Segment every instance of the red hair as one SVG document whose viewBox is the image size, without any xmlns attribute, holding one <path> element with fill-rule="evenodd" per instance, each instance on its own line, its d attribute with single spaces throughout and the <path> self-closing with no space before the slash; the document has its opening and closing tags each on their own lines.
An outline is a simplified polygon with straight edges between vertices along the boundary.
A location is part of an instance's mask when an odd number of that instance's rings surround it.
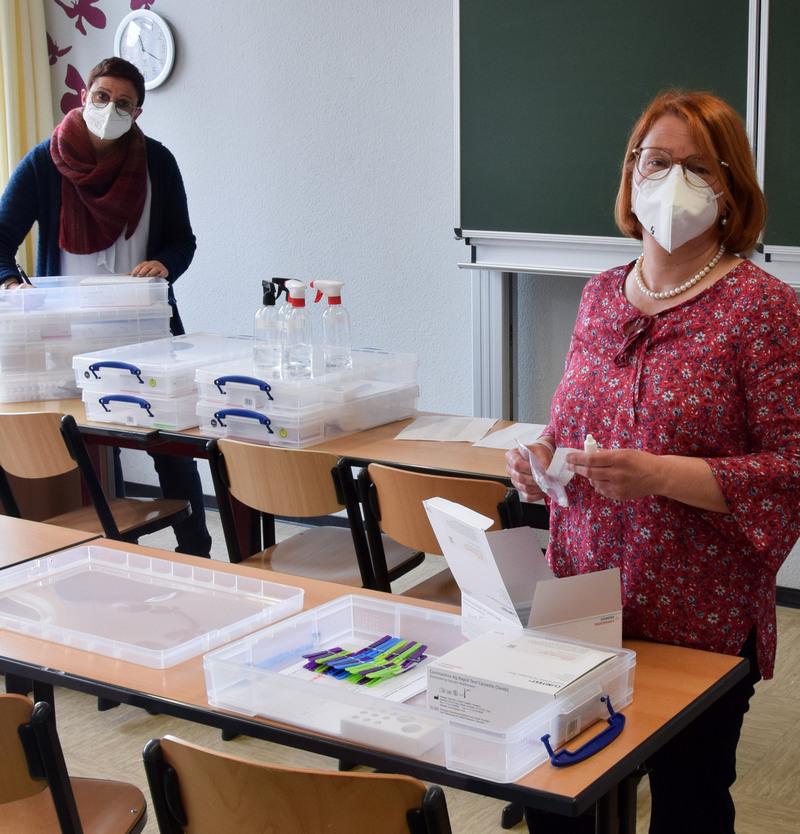
<svg viewBox="0 0 800 834">
<path fill-rule="evenodd" d="M 702 92 L 667 91 L 660 94 L 641 115 L 629 138 L 615 210 L 616 224 L 625 235 L 641 240 L 643 235 L 641 226 L 631 207 L 633 170 L 635 166 L 634 149 L 639 147 L 657 120 L 664 116 L 674 116 L 686 122 L 693 140 L 700 152 L 712 159 L 723 160 L 727 166 L 720 166 L 720 203 L 726 222 L 719 227 L 719 240 L 731 252 L 746 254 L 755 247 L 766 223 L 766 201 L 758 183 L 750 145 L 743 122 L 734 109 L 714 95 Z"/>
</svg>

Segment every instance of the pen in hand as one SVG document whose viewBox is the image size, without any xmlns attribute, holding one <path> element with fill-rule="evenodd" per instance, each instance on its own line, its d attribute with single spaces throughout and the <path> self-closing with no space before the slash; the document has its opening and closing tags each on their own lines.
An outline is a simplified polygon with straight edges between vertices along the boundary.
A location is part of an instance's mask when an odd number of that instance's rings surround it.
<svg viewBox="0 0 800 834">
<path fill-rule="evenodd" d="M 26 284 L 32 285 L 32 283 L 27 275 L 24 270 L 19 263 L 16 263 L 16 267 L 20 277 L 21 283 Z"/>
</svg>

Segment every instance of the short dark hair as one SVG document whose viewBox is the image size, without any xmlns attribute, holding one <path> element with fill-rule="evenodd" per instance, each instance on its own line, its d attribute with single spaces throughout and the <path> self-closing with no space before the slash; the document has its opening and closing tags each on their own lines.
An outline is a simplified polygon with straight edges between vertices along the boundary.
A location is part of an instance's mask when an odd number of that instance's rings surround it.
<svg viewBox="0 0 800 834">
<path fill-rule="evenodd" d="M 105 59 L 95 66 L 90 72 L 87 79 L 87 89 L 89 91 L 97 78 L 105 76 L 128 80 L 133 85 L 137 95 L 137 107 L 141 107 L 145 98 L 145 83 L 144 78 L 138 68 L 129 62 L 119 57 L 111 57 Z"/>
<path fill-rule="evenodd" d="M 723 159 L 727 165 L 720 173 L 721 202 L 727 215 L 726 224 L 720 228 L 720 242 L 725 244 L 730 251 L 743 254 L 750 252 L 757 243 L 766 221 L 766 201 L 758 183 L 753 157 L 744 125 L 738 113 L 724 101 L 711 93 L 668 90 L 659 95 L 640 117 L 629 138 L 616 205 L 616 223 L 623 233 L 640 240 L 643 236 L 641 225 L 632 210 L 631 188 L 635 158 L 632 151 L 641 144 L 655 122 L 663 116 L 676 116 L 686 123 L 699 150 L 708 157 Z"/>
</svg>

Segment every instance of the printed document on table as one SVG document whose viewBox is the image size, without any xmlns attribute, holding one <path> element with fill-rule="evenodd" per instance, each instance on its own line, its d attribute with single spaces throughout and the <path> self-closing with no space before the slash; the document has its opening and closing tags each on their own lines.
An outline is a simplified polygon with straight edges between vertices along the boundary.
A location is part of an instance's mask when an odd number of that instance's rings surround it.
<svg viewBox="0 0 800 834">
<path fill-rule="evenodd" d="M 490 418 L 478 418 L 438 415 L 424 415 L 417 418 L 400 432 L 394 439 L 399 440 L 423 440 L 461 442 L 474 442 L 480 440 L 492 427 L 497 420 Z"/>
</svg>

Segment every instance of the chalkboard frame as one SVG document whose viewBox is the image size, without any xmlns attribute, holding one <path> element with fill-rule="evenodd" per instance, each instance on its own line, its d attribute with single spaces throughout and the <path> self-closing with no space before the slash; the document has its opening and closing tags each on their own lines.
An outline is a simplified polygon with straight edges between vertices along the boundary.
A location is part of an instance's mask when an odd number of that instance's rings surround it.
<svg viewBox="0 0 800 834">
<path fill-rule="evenodd" d="M 506 228 L 470 222 L 469 213 L 464 211 L 465 187 L 464 176 L 470 165 L 469 149 L 465 147 L 464 104 L 473 91 L 465 88 L 463 18 L 464 7 L 485 6 L 497 14 L 521 9 L 519 0 L 454 0 L 456 79 L 456 170 L 455 234 L 468 245 L 468 255 L 459 265 L 479 269 L 550 274 L 591 275 L 600 270 L 633 259 L 640 245 L 623 237 L 607 225 L 599 231 L 588 227 L 585 234 L 557 230 Z M 738 43 L 746 43 L 737 83 L 745 87 L 733 103 L 744 116 L 762 179 L 765 166 L 768 50 L 770 0 L 744 0 L 737 21 L 745 30 Z M 779 277 L 800 289 L 800 246 L 769 244 L 769 227 L 765 247 L 750 256 Z M 731 0 L 719 0 L 711 5 L 714 16 L 731 15 Z M 612 3 L 592 4 L 608 9 L 641 8 L 643 4 L 616 0 Z M 493 123 L 486 134 L 488 143 L 505 131 L 502 124 Z M 491 50 L 482 50 L 481 60 L 491 60 Z M 541 9 L 546 0 L 523 4 Z M 676 13 L 675 22 L 685 24 L 685 19 Z M 612 166 L 618 178 L 619 160 Z M 716 90 L 729 101 L 735 97 Z M 609 217 L 613 211 L 613 197 L 609 202 Z M 564 27 L 571 27 L 573 20 L 569 17 Z M 697 89 L 706 85 L 682 85 Z M 637 105 L 632 119 L 642 109 Z M 668 18 L 674 17 L 671 5 Z M 800 227 L 798 223 L 798 245 L 800 241 Z M 565 187 L 571 195 L 575 190 Z M 557 5 L 563 10 L 563 0 Z"/>
</svg>

